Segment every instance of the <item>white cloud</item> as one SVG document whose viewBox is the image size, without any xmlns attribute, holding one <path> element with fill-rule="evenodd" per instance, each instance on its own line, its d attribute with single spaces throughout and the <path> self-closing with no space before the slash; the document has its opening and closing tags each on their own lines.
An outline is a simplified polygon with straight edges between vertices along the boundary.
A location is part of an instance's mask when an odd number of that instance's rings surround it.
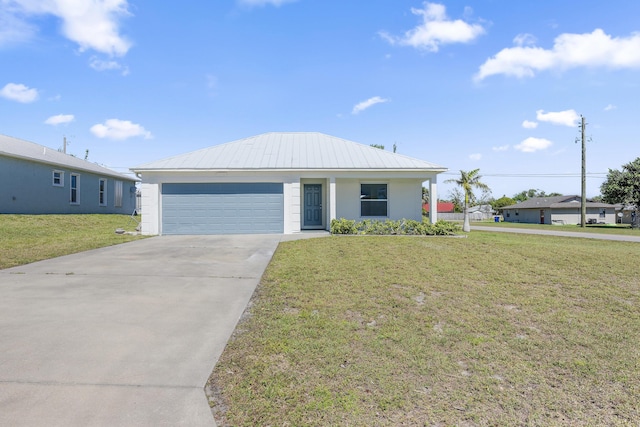
<svg viewBox="0 0 640 427">
<path fill-rule="evenodd" d="M 492 147 L 492 150 L 498 152 L 506 151 L 509 150 L 510 146 L 508 145 L 503 145 L 501 146 L 496 146 Z"/>
<path fill-rule="evenodd" d="M 32 38 L 36 31 L 34 27 L 18 17 L 15 13 L 15 8 L 11 7 L 11 5 L 0 2 L 0 46 L 9 45 L 23 42 Z"/>
<path fill-rule="evenodd" d="M 640 68 L 640 32 L 633 33 L 628 37 L 613 37 L 604 33 L 602 29 L 596 29 L 592 33 L 576 34 L 566 33 L 556 37 L 552 49 L 544 49 L 540 47 L 519 45 L 517 39 L 515 47 L 503 49 L 480 66 L 478 73 L 473 77 L 477 82 L 489 76 L 501 74 L 520 78 L 527 77 L 533 77 L 537 72 L 549 70 L 563 70 L 579 67 L 599 67 L 612 69 L 631 68 Z"/>
<path fill-rule="evenodd" d="M 129 75 L 129 68 L 116 61 L 112 60 L 105 61 L 98 58 L 94 56 L 90 59 L 89 63 L 90 67 L 97 71 L 119 70 L 123 76 Z"/>
<path fill-rule="evenodd" d="M 119 34 L 120 20 L 124 17 L 130 16 L 127 0 L 3 0 L 2 2 L 5 12 L 9 10 L 10 16 L 4 20 L 9 21 L 13 32 L 28 36 L 28 29 L 33 28 L 23 20 L 36 15 L 52 15 L 58 17 L 62 22 L 62 32 L 65 37 L 77 43 L 82 51 L 91 49 L 112 56 L 124 56 L 131 47 L 131 42 Z"/>
<path fill-rule="evenodd" d="M 297 0 L 237 0 L 240 5 L 252 7 L 257 6 L 261 6 L 272 5 L 278 7 L 286 3 L 294 2 Z"/>
<path fill-rule="evenodd" d="M 523 33 L 516 36 L 513 40 L 514 45 L 519 46 L 530 46 L 535 45 L 536 41 L 536 37 L 532 35 L 527 33 Z"/>
<path fill-rule="evenodd" d="M 546 139 L 542 138 L 529 137 L 521 142 L 520 144 L 514 146 L 514 148 L 522 152 L 529 153 L 537 151 L 546 149 L 554 143 Z"/>
<path fill-rule="evenodd" d="M 576 126 L 581 117 L 572 109 L 558 112 L 550 112 L 546 113 L 542 110 L 536 110 L 537 120 L 543 122 L 548 122 L 557 125 L 562 125 L 570 127 Z"/>
<path fill-rule="evenodd" d="M 470 154 L 469 157 L 471 160 L 478 161 L 482 159 L 482 154 L 480 153 L 472 153 L 474 154 Z"/>
<path fill-rule="evenodd" d="M 0 96 L 1 96 L 7 99 L 23 103 L 30 103 L 35 101 L 38 97 L 38 93 L 37 89 L 30 88 L 22 84 L 8 83 L 0 90 Z"/>
<path fill-rule="evenodd" d="M 537 122 L 526 120 L 524 120 L 522 124 L 522 127 L 528 129 L 533 129 L 537 128 L 538 124 Z"/>
<path fill-rule="evenodd" d="M 68 114 L 69 115 L 60 114 L 58 115 L 52 116 L 45 120 L 45 124 L 53 125 L 55 126 L 60 124 L 64 124 L 72 122 L 75 118 L 74 115 Z"/>
<path fill-rule="evenodd" d="M 378 96 L 375 96 L 359 103 L 353 107 L 352 114 L 357 114 L 364 110 L 369 108 L 374 105 L 380 103 L 384 103 L 390 101 L 387 99 L 385 99 Z"/>
<path fill-rule="evenodd" d="M 612 104 L 608 104 L 604 109 L 604 111 L 609 111 L 617 109 L 617 106 L 616 106 Z"/>
<path fill-rule="evenodd" d="M 450 20 L 446 14 L 446 9 L 444 5 L 435 3 L 424 2 L 424 9 L 411 8 L 412 14 L 422 16 L 422 23 L 416 27 L 408 31 L 401 37 L 389 35 L 387 32 L 380 32 L 379 35 L 393 45 L 404 45 L 433 52 L 437 52 L 440 46 L 445 44 L 460 43 L 469 43 L 486 32 L 480 24 L 470 24 L 460 19 L 454 20 Z M 468 14 L 469 8 L 464 11 Z"/>
<path fill-rule="evenodd" d="M 91 127 L 90 130 L 94 135 L 100 138 L 105 138 L 117 140 L 123 140 L 132 137 L 141 136 L 147 139 L 152 138 L 152 134 L 139 124 L 135 124 L 130 121 L 126 121 L 117 119 L 109 119 L 104 122 L 104 124 L 97 124 Z"/>
</svg>

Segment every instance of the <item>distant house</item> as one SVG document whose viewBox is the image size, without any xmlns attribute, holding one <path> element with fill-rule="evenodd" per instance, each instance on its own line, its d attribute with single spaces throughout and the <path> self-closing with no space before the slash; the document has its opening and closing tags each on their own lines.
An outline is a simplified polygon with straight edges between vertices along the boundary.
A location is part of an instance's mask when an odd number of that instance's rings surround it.
<svg viewBox="0 0 640 427">
<path fill-rule="evenodd" d="M 437 202 L 437 212 L 440 213 L 453 213 L 455 210 L 455 206 L 453 202 Z M 428 203 L 423 203 L 422 207 L 425 212 L 430 212 L 430 204 Z"/>
<path fill-rule="evenodd" d="M 136 196 L 135 179 L 90 162 L 74 157 L 41 145 L 0 134 L 0 214 L 83 214 L 94 213 L 111 214 L 115 213 L 133 214 L 136 204 Z"/>
<path fill-rule="evenodd" d="M 636 207 L 633 205 L 615 204 L 616 216 L 616 223 L 623 224 L 633 224 L 635 219 L 637 221 L 636 215 L 638 214 Z"/>
<path fill-rule="evenodd" d="M 502 207 L 504 222 L 512 222 L 546 224 L 579 224 L 581 220 L 581 196 L 570 195 L 568 196 L 560 196 L 532 198 L 514 205 Z M 588 223 L 602 223 L 613 224 L 616 222 L 615 211 L 615 206 L 610 204 L 591 202 L 587 202 L 586 207 L 586 219 Z"/>
</svg>

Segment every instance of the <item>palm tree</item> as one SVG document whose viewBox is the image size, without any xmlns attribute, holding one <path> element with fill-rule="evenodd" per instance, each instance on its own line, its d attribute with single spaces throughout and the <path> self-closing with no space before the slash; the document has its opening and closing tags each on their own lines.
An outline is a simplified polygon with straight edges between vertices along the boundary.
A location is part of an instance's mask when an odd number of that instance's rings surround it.
<svg viewBox="0 0 640 427">
<path fill-rule="evenodd" d="M 479 168 L 468 172 L 460 170 L 460 179 L 450 179 L 445 181 L 445 183 L 456 183 L 463 191 L 465 199 L 464 200 L 464 218 L 463 231 L 469 233 L 470 229 L 468 213 L 469 203 L 475 199 L 473 192 L 474 187 L 475 188 L 489 191 L 489 187 L 480 181 L 482 177 L 479 173 Z"/>
</svg>

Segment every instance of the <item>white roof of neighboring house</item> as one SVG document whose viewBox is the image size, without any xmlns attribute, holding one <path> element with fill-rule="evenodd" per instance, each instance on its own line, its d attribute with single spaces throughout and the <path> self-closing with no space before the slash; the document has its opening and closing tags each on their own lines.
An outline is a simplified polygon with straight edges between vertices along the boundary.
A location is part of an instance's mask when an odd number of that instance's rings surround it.
<svg viewBox="0 0 640 427">
<path fill-rule="evenodd" d="M 350 170 L 354 169 L 379 170 L 410 170 L 443 173 L 447 168 L 428 162 L 347 140 L 316 132 L 273 132 L 259 135 L 144 164 L 131 169 L 136 172 L 154 170 L 263 170 L 267 169 L 286 170 L 320 169 L 329 170 Z"/>
<path fill-rule="evenodd" d="M 15 138 L 0 134 L 0 156 L 5 156 L 47 164 L 60 167 L 91 172 L 96 174 L 103 175 L 130 181 L 138 181 L 136 179 L 91 162 L 75 157 L 35 143 Z"/>
</svg>

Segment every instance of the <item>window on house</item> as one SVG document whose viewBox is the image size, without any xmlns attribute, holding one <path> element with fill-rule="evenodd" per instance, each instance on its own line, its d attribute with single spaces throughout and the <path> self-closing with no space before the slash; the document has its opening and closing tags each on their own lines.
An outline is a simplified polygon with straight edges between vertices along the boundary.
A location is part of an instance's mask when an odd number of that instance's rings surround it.
<svg viewBox="0 0 640 427">
<path fill-rule="evenodd" d="M 80 204 L 80 196 L 79 192 L 80 184 L 80 175 L 76 174 L 70 174 L 70 204 Z"/>
<path fill-rule="evenodd" d="M 123 189 L 123 182 L 121 181 L 115 181 L 114 184 L 114 206 L 117 207 L 122 207 Z"/>
<path fill-rule="evenodd" d="M 385 217 L 388 215 L 387 184 L 361 184 L 361 194 L 360 198 L 361 212 L 362 217 L 376 216 Z"/>
<path fill-rule="evenodd" d="M 600 210 L 599 217 L 602 218 L 606 218 L 606 210 L 607 209 L 603 208 Z"/>
<path fill-rule="evenodd" d="M 103 178 L 99 179 L 99 205 L 102 206 L 107 206 L 107 180 Z"/>
<path fill-rule="evenodd" d="M 64 172 L 62 171 L 54 170 L 53 172 L 52 181 L 52 185 L 55 186 L 63 187 L 64 185 Z"/>
<path fill-rule="evenodd" d="M 515 211 L 515 216 L 519 216 L 519 211 L 517 208 Z"/>
<path fill-rule="evenodd" d="M 507 211 L 506 213 L 506 217 L 510 217 L 510 211 Z"/>
</svg>

